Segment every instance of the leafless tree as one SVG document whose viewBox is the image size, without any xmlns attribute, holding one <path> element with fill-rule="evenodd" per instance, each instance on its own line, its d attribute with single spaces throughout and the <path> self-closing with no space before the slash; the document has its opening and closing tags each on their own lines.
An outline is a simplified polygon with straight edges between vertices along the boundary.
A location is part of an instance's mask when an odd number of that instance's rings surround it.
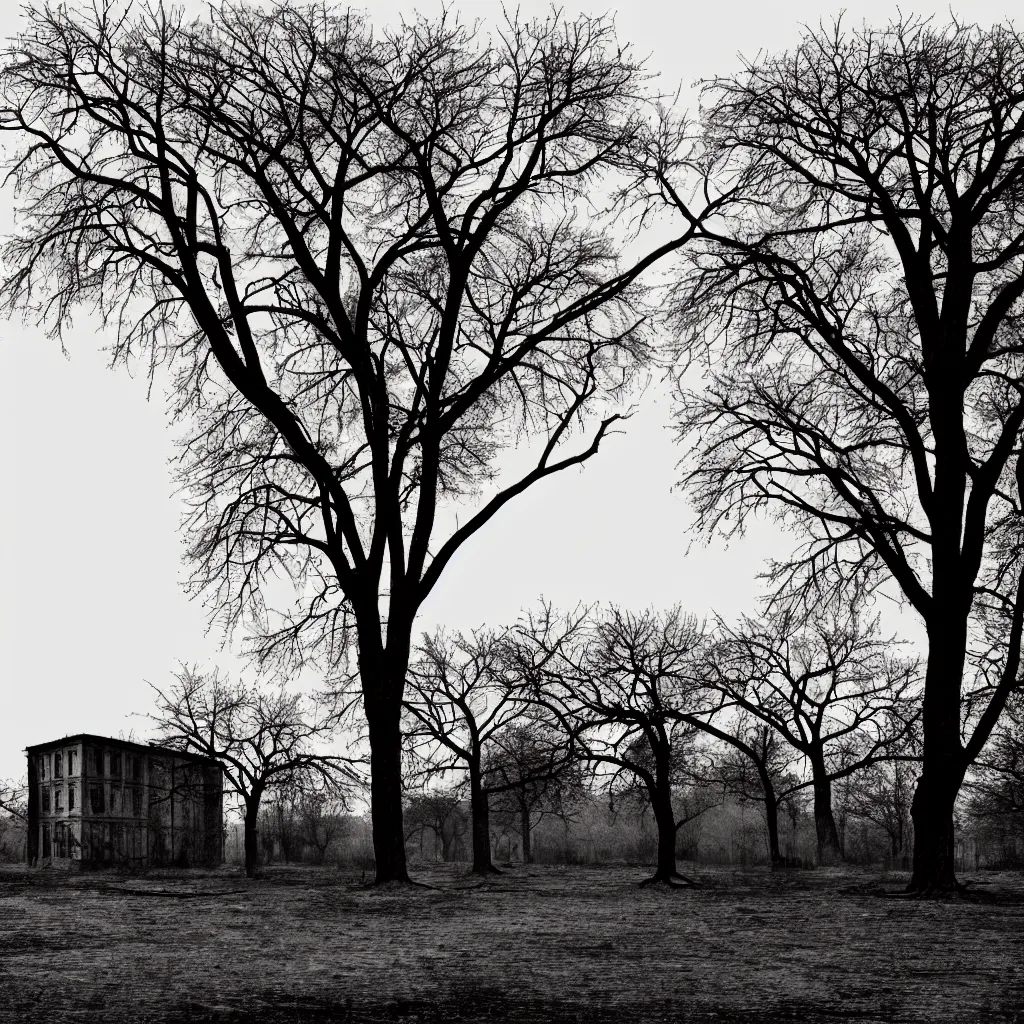
<svg viewBox="0 0 1024 1024">
<path fill-rule="evenodd" d="M 720 786 L 724 792 L 742 800 L 763 803 L 770 861 L 775 865 L 783 861 L 779 840 L 779 808 L 787 799 L 807 785 L 791 769 L 798 752 L 789 747 L 774 728 L 741 709 L 730 708 L 728 716 L 710 714 L 692 716 L 688 719 L 694 726 L 719 741 L 719 749 L 709 752 L 711 763 L 705 785 Z"/>
<path fill-rule="evenodd" d="M 466 830 L 466 823 L 462 800 L 458 787 L 434 788 L 411 795 L 407 804 L 404 818 L 405 838 L 407 842 L 414 836 L 429 831 L 442 843 L 442 861 L 449 862 L 455 854 L 455 848 L 462 839 Z"/>
<path fill-rule="evenodd" d="M 257 656 L 338 669 L 354 645 L 371 752 L 371 798 L 377 880 L 407 880 L 403 846 L 400 715 L 416 613 L 457 551 L 516 496 L 553 473 L 588 462 L 621 416 L 622 402 L 649 357 L 649 330 L 637 277 L 695 229 L 622 266 L 624 225 L 607 174 L 635 142 L 648 78 L 603 17 L 511 19 L 487 39 L 448 12 L 381 31 L 351 9 L 228 0 L 194 22 L 158 1 L 122 16 L 113 0 L 88 7 L 29 7 L 26 31 L 8 46 L 0 76 L 0 127 L 10 139 L 7 164 L 17 199 L 19 234 L 7 246 L 6 306 L 36 313 L 60 332 L 80 303 L 91 303 L 115 334 L 114 361 L 167 363 L 173 371 L 172 412 L 184 430 L 180 476 L 192 502 L 188 528 L 195 578 L 219 615 L 258 634 Z M 498 456 L 528 436 L 536 461 L 519 477 L 499 473 Z M 292 581 L 296 603 L 279 619 L 264 605 L 267 581 Z M 438 514 L 459 504 L 454 527 Z"/>
<path fill-rule="evenodd" d="M 493 631 L 479 630 L 468 635 L 439 632 L 434 637 L 425 637 L 408 669 L 408 690 L 405 705 L 409 718 L 407 742 L 429 777 L 465 770 L 469 784 L 472 825 L 473 873 L 484 875 L 498 872 L 491 860 L 489 809 L 489 787 L 485 769 L 490 746 L 497 735 L 522 716 L 527 705 L 527 693 L 509 673 L 501 642 Z"/>
<path fill-rule="evenodd" d="M 28 783 L 25 779 L 18 783 L 7 781 L 0 782 L 0 812 L 8 815 L 23 822 L 27 822 L 28 814 Z"/>
<path fill-rule="evenodd" d="M 498 808 L 515 820 L 521 838 L 523 862 L 528 864 L 533 862 L 532 829 L 546 817 L 557 817 L 565 821 L 572 817 L 574 804 L 587 792 L 581 751 L 572 734 L 559 727 L 560 723 L 541 706 L 528 705 L 519 719 L 510 722 L 494 734 L 484 761 L 483 771 L 487 793 L 497 798 Z"/>
<path fill-rule="evenodd" d="M 850 778 L 847 809 L 849 815 L 872 823 L 884 832 L 889 841 L 889 857 L 892 864 L 897 865 L 907 856 L 910 845 L 912 824 L 910 810 L 918 766 L 912 762 L 894 760 L 878 762 L 858 772 Z"/>
<path fill-rule="evenodd" d="M 302 792 L 297 803 L 297 818 L 303 840 L 313 849 L 315 863 L 324 865 L 331 843 L 345 836 L 348 826 L 346 815 L 349 809 L 348 794 L 344 788 L 333 785 Z"/>
<path fill-rule="evenodd" d="M 342 789 L 346 780 L 357 781 L 351 759 L 319 751 L 316 747 L 329 739 L 332 731 L 329 715 L 310 705 L 300 693 L 245 685 L 221 677 L 217 670 L 205 674 L 196 668 L 182 667 L 171 685 L 163 689 L 152 685 L 156 698 L 156 712 L 147 716 L 155 724 L 160 744 L 214 758 L 222 765 L 227 785 L 243 804 L 245 867 L 247 876 L 254 877 L 258 859 L 258 820 L 261 801 L 268 791 L 282 786 L 290 791 L 312 789 L 318 781 L 327 787 Z"/>
<path fill-rule="evenodd" d="M 877 622 L 864 622 L 856 606 L 837 613 L 824 608 L 811 620 L 783 611 L 763 621 L 745 619 L 735 628 L 719 622 L 719 638 L 713 655 L 708 659 L 709 681 L 724 697 L 726 706 L 735 706 L 775 732 L 783 742 L 804 757 L 810 773 L 819 859 L 827 861 L 843 854 L 832 808 L 832 783 L 880 761 L 897 757 L 917 758 L 902 751 L 917 719 L 918 667 L 916 660 L 892 656 L 893 640 L 880 636 Z"/>
<path fill-rule="evenodd" d="M 599 614 L 582 608 L 572 615 L 559 616 L 547 605 L 539 613 L 527 615 L 519 624 L 521 672 L 533 682 L 537 699 L 559 716 L 566 730 L 576 734 L 584 757 L 593 765 L 605 770 L 607 785 L 643 786 L 659 831 L 656 873 L 647 882 L 693 884 L 676 867 L 676 833 L 683 823 L 673 804 L 673 791 L 686 778 L 687 754 L 692 748 L 696 729 L 685 716 L 704 710 L 701 703 L 706 691 L 701 685 L 700 660 L 706 637 L 696 621 L 675 609 L 663 614 L 648 611 L 636 614 L 612 607 Z"/>
<path fill-rule="evenodd" d="M 1007 22 L 990 29 L 907 17 L 880 28 L 847 29 L 842 23 L 807 31 L 793 52 L 748 61 L 740 74 L 705 83 L 704 141 L 709 180 L 745 179 L 727 230 L 707 234 L 707 243 L 679 276 L 671 305 L 681 364 L 707 356 L 706 389 L 695 393 L 680 376 L 681 434 L 696 445 L 686 479 L 704 528 L 733 533 L 760 511 L 775 515 L 802 539 L 793 557 L 772 566 L 770 577 L 783 592 L 812 606 L 821 593 L 839 586 L 865 588 L 887 581 L 922 619 L 928 639 L 923 718 L 923 766 L 914 801 L 914 891 L 955 888 L 953 807 L 965 773 L 982 748 L 1019 678 L 1024 572 L 1018 476 L 1024 410 L 1021 299 L 1024 294 L 1024 102 L 1018 85 L 1024 68 L 1024 40 Z M 984 615 L 999 617 L 1005 643 L 984 705 L 970 718 L 962 705 L 964 683 L 978 670 L 970 640 Z M 672 162 L 671 118 L 657 138 L 669 140 L 650 162 L 646 199 L 690 214 Z"/>
</svg>

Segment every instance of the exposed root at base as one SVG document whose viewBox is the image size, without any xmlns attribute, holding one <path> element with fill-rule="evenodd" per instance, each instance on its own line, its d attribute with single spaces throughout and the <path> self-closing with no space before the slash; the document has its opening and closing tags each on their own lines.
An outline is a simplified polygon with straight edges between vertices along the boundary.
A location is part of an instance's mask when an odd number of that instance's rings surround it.
<svg viewBox="0 0 1024 1024">
<path fill-rule="evenodd" d="M 700 886 L 698 882 L 678 872 L 674 872 L 667 876 L 657 874 L 640 882 L 638 886 L 643 887 L 651 885 L 660 884 L 672 889 L 686 889 Z"/>
<path fill-rule="evenodd" d="M 373 881 L 362 883 L 359 887 L 366 890 L 385 891 L 391 889 L 398 891 L 403 891 L 409 888 L 420 888 L 430 890 L 438 890 L 435 886 L 406 877 L 403 879 L 391 879 L 380 882 Z"/>
</svg>

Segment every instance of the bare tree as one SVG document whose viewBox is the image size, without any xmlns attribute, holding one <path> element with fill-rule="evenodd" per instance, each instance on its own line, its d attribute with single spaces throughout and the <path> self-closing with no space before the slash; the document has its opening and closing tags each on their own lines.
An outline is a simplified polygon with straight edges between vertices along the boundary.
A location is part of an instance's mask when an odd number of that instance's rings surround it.
<svg viewBox="0 0 1024 1024">
<path fill-rule="evenodd" d="M 402 814 L 400 714 L 416 614 L 454 554 L 510 501 L 538 481 L 591 459 L 622 413 L 616 411 L 650 353 L 637 276 L 693 231 L 621 267 L 622 223 L 605 175 L 633 143 L 648 78 L 602 17 L 511 19 L 490 39 L 446 13 L 379 32 L 351 9 L 226 1 L 195 22 L 157 2 L 122 16 L 112 0 L 91 7 L 41 6 L 27 10 L 28 30 L 8 47 L 0 78 L 0 127 L 11 140 L 7 164 L 17 197 L 19 233 L 7 246 L 6 306 L 36 313 L 60 332 L 78 303 L 91 303 L 115 334 L 113 360 L 165 362 L 175 371 L 171 413 L 188 429 L 180 469 L 192 503 L 189 533 L 197 585 L 230 624 L 243 622 L 261 637 L 257 655 L 337 669 L 354 644 L 371 751 L 371 800 L 377 880 L 406 880 Z M 532 467 L 516 478 L 498 473 L 498 455 L 525 437 L 534 440 Z M 280 621 L 263 604 L 268 579 L 292 580 L 296 604 Z M 465 507 L 450 530 L 437 514 L 457 502 Z"/>
<path fill-rule="evenodd" d="M 851 776 L 848 796 L 847 811 L 852 816 L 872 823 L 884 832 L 889 842 L 889 856 L 891 864 L 897 865 L 907 856 L 910 845 L 912 825 L 910 813 L 914 785 L 918 766 L 908 761 L 895 760 L 879 762 Z"/>
<path fill-rule="evenodd" d="M 721 750 L 709 754 L 712 762 L 705 785 L 720 785 L 724 792 L 745 801 L 763 803 L 770 861 L 775 866 L 783 861 L 779 840 L 779 808 L 787 799 L 807 785 L 790 770 L 793 760 L 800 755 L 788 746 L 776 730 L 743 710 L 733 708 L 727 720 L 713 714 L 690 716 L 687 720 L 697 728 L 719 741 Z"/>
<path fill-rule="evenodd" d="M 812 605 L 831 586 L 869 587 L 888 580 L 925 624 L 928 640 L 923 717 L 923 764 L 912 811 L 915 833 L 912 891 L 955 887 L 953 807 L 965 773 L 983 746 L 1018 678 L 1023 620 L 1020 497 L 1013 479 L 1024 413 L 1020 299 L 1024 293 L 1024 105 L 1018 85 L 1024 66 L 1024 39 L 1007 23 L 988 29 L 908 17 L 881 28 L 807 30 L 794 52 L 749 61 L 739 75 L 706 83 L 704 141 L 710 178 L 745 182 L 727 231 L 718 232 L 680 275 L 672 303 L 681 360 L 708 355 L 707 389 L 693 393 L 680 378 L 681 434 L 698 440 L 687 480 L 704 528 L 735 532 L 763 509 L 803 538 L 793 557 L 771 567 L 776 586 Z M 986 613 L 1001 619 L 1004 642 L 992 689 L 975 717 L 964 713 L 963 685 L 979 668 L 969 639 Z M 669 121 L 658 137 L 669 141 L 650 162 L 647 198 L 692 217 L 680 189 L 670 147 L 676 137 Z"/>
<path fill-rule="evenodd" d="M 547 816 L 554 816 L 566 821 L 572 814 L 572 807 L 586 791 L 581 753 L 572 733 L 559 728 L 559 723 L 540 706 L 528 706 L 519 720 L 512 721 L 494 734 L 485 758 L 483 769 L 487 793 L 497 797 L 499 808 L 509 811 L 516 821 L 521 836 L 523 863 L 528 864 L 533 862 L 532 828 Z"/>
<path fill-rule="evenodd" d="M 584 609 L 560 618 L 546 605 L 539 614 L 530 614 L 519 623 L 521 673 L 534 682 L 536 699 L 559 717 L 567 731 L 576 734 L 584 757 L 593 765 L 606 770 L 608 786 L 614 787 L 625 776 L 627 787 L 642 786 L 659 829 L 656 873 L 644 883 L 691 883 L 676 867 L 676 834 L 683 823 L 673 804 L 673 790 L 686 779 L 687 755 L 691 753 L 696 729 L 685 717 L 703 710 L 700 663 L 705 636 L 695 620 L 674 609 L 661 615 L 651 611 L 635 614 L 613 607 L 598 615 Z"/>
<path fill-rule="evenodd" d="M 348 795 L 344 788 L 332 785 L 302 792 L 297 803 L 297 818 L 302 838 L 313 850 L 315 864 L 324 864 L 331 844 L 345 835 L 348 828 L 347 813 L 349 809 Z"/>
<path fill-rule="evenodd" d="M 434 788 L 412 795 L 407 803 L 404 819 L 406 842 L 418 833 L 422 837 L 424 832 L 431 831 L 442 844 L 442 861 L 449 862 L 455 854 L 455 848 L 462 839 L 466 829 L 465 815 L 460 794 L 456 786 L 443 789 Z"/>
<path fill-rule="evenodd" d="M 864 622 L 855 606 L 839 614 L 825 609 L 809 621 L 784 611 L 764 621 L 745 619 L 736 628 L 719 623 L 719 641 L 709 663 L 709 679 L 727 701 L 777 733 L 781 740 L 805 759 L 814 796 L 814 812 L 819 860 L 826 861 L 843 855 L 832 807 L 832 783 L 882 760 L 897 757 L 918 758 L 902 752 L 904 742 L 913 729 L 918 685 L 916 660 L 896 658 L 890 653 L 894 642 L 879 635 L 877 622 Z"/>
<path fill-rule="evenodd" d="M 0 812 L 27 823 L 28 813 L 28 782 L 26 778 L 19 783 L 8 781 L 0 782 Z"/>
<path fill-rule="evenodd" d="M 408 670 L 408 695 L 404 705 L 411 718 L 406 740 L 429 777 L 464 770 L 468 778 L 472 824 L 473 873 L 485 875 L 498 872 L 491 859 L 488 787 L 486 780 L 486 760 L 492 740 L 525 712 L 527 694 L 510 676 L 501 643 L 495 633 L 482 629 L 469 635 L 440 633 L 425 638 Z"/>
<path fill-rule="evenodd" d="M 331 736 L 330 716 L 309 705 L 301 694 L 243 685 L 222 678 L 216 670 L 204 674 L 196 668 L 182 667 L 168 688 L 153 687 L 157 710 L 148 716 L 155 725 L 160 744 L 214 758 L 222 765 L 229 789 L 239 798 L 243 806 L 245 866 L 247 876 L 253 877 L 257 869 L 259 808 L 265 793 L 278 787 L 301 791 L 319 780 L 329 787 L 340 787 L 345 779 L 357 780 L 349 759 L 319 751 L 316 747 Z"/>
</svg>

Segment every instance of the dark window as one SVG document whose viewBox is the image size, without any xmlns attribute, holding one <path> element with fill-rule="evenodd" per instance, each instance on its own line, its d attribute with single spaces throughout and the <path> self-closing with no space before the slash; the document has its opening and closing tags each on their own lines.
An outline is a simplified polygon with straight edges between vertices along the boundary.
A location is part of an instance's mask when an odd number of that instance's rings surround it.
<svg viewBox="0 0 1024 1024">
<path fill-rule="evenodd" d="M 135 816 L 141 816 L 142 812 L 142 791 L 138 788 L 134 788 L 132 791 L 132 814 Z"/>
<path fill-rule="evenodd" d="M 63 813 L 63 789 L 59 787 L 54 790 L 54 809 L 56 813 Z"/>
<path fill-rule="evenodd" d="M 121 754 L 118 752 L 111 752 L 110 757 L 110 767 L 109 774 L 113 776 L 120 776 L 121 772 Z"/>
<path fill-rule="evenodd" d="M 76 787 L 72 785 L 68 787 L 68 808 L 69 812 L 74 810 L 76 805 Z"/>
<path fill-rule="evenodd" d="M 49 813 L 50 809 L 50 792 L 49 787 L 44 786 L 41 791 L 41 799 L 42 811 L 45 813 Z"/>
<path fill-rule="evenodd" d="M 104 774 L 104 760 L 103 751 L 97 748 L 94 752 L 94 773 L 101 776 Z"/>
<path fill-rule="evenodd" d="M 66 827 L 58 822 L 54 829 L 54 843 L 55 847 L 54 856 L 64 858 L 69 856 L 68 843 L 68 832 Z"/>
<path fill-rule="evenodd" d="M 90 809 L 93 814 L 101 814 L 104 810 L 104 794 L 102 785 L 90 786 Z"/>
<path fill-rule="evenodd" d="M 140 756 L 136 755 L 132 757 L 132 777 L 136 780 L 141 780 L 143 775 L 142 768 L 142 759 Z"/>
<path fill-rule="evenodd" d="M 51 843 L 51 829 L 49 824 L 42 824 L 42 858 L 49 858 L 52 856 Z"/>
<path fill-rule="evenodd" d="M 39 781 L 45 781 L 47 777 L 47 765 L 48 755 L 39 755 L 39 760 L 38 764 L 39 770 Z"/>
<path fill-rule="evenodd" d="M 73 775 L 77 774 L 77 750 L 71 750 L 67 752 L 68 764 L 68 774 Z"/>
<path fill-rule="evenodd" d="M 63 753 L 59 751 L 54 753 L 54 778 L 63 778 Z"/>
</svg>

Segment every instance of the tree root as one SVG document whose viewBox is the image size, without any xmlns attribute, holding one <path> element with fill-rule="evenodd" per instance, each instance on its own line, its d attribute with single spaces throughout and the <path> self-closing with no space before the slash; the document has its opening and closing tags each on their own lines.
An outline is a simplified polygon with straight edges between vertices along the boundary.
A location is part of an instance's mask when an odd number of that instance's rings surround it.
<svg viewBox="0 0 1024 1024">
<path fill-rule="evenodd" d="M 487 877 L 491 875 L 503 875 L 502 871 L 492 864 L 486 866 L 486 868 L 480 869 L 473 867 L 469 873 L 478 877 Z"/>
<path fill-rule="evenodd" d="M 362 883 L 359 887 L 366 890 L 385 891 L 389 889 L 398 890 L 405 890 L 409 888 L 420 888 L 430 890 L 438 890 L 435 886 L 406 877 L 403 879 L 390 879 L 381 882 L 373 881 Z"/>
<path fill-rule="evenodd" d="M 699 883 L 695 880 L 688 877 L 676 871 L 674 871 L 670 874 L 666 875 L 658 873 L 640 882 L 638 886 L 643 887 L 658 884 L 662 884 L 673 889 L 683 889 L 699 887 Z"/>
</svg>

